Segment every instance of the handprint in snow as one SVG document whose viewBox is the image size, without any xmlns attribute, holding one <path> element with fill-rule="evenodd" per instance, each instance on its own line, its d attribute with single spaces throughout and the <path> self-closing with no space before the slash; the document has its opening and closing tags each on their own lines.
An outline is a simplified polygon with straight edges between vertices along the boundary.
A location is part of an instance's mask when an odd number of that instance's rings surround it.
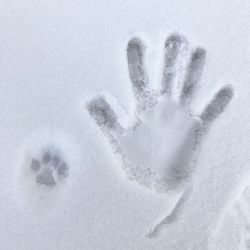
<svg viewBox="0 0 250 250">
<path fill-rule="evenodd" d="M 136 111 L 134 117 L 134 124 L 128 128 L 124 128 L 121 124 L 119 115 L 116 114 L 109 103 L 109 96 L 105 95 L 99 95 L 87 103 L 87 109 L 98 125 L 109 139 L 115 151 L 122 161 L 123 168 L 129 179 L 134 180 L 143 185 L 154 189 L 159 192 L 166 192 L 170 189 L 176 189 L 188 183 L 193 172 L 197 149 L 199 148 L 202 137 L 219 114 L 223 112 L 233 95 L 233 91 L 231 86 L 227 85 L 221 88 L 215 95 L 200 114 L 194 114 L 191 108 L 191 103 L 195 96 L 198 84 L 200 80 L 205 60 L 205 50 L 199 47 L 193 51 L 187 64 L 183 77 L 179 77 L 182 71 L 178 70 L 183 51 L 187 50 L 187 41 L 181 36 L 177 34 L 173 34 L 166 40 L 164 60 L 163 75 L 161 86 L 161 90 L 157 92 L 150 89 L 144 65 L 144 57 L 145 47 L 140 39 L 136 38 L 132 38 L 129 42 L 127 48 L 127 55 L 129 75 L 136 100 Z M 182 79 L 181 85 L 177 79 Z"/>
</svg>

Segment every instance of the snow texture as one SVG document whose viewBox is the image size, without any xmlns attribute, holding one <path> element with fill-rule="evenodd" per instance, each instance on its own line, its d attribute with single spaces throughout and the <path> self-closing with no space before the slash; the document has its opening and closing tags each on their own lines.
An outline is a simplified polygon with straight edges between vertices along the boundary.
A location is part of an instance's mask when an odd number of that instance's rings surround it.
<svg viewBox="0 0 250 250">
<path fill-rule="evenodd" d="M 212 249 L 246 249 L 246 250 L 250 248 L 250 219 L 249 212 L 250 198 L 250 194 L 249 177 L 243 181 L 236 191 L 233 196 L 230 200 L 229 204 L 224 208 L 216 225 L 211 234 L 210 243 L 209 247 Z"/>
<path fill-rule="evenodd" d="M 1 250 L 97 250 L 101 249 L 142 250 L 180 250 L 187 249 L 194 250 L 249 249 L 249 228 L 250 118 L 249 113 L 250 87 L 250 41 L 249 2 L 242 0 L 221 1 L 147 0 L 126 1 L 112 0 L 108 1 L 52 0 L 1 0 L 0 5 L 0 102 L 1 106 L 0 141 L 0 202 L 0 234 Z"/>
</svg>

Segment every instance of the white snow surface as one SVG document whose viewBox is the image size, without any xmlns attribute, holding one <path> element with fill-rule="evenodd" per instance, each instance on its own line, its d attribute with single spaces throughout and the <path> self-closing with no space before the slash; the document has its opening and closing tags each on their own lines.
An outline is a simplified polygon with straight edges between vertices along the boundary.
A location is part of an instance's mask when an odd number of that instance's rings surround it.
<svg viewBox="0 0 250 250">
<path fill-rule="evenodd" d="M 243 178 L 250 176 L 250 2 L 245 0 L 218 1 L 148 0 L 107 1 L 95 0 L 89 1 L 71 0 L 0 0 L 0 96 L 1 116 L 0 129 L 1 133 L 0 146 L 0 249 L 11 250 L 99 250 L 103 249 L 112 250 L 211 249 L 209 241 L 219 219 Z M 223 113 L 216 119 L 201 146 L 192 180 L 192 191 L 176 221 L 165 227 L 160 234 L 152 238 L 147 237 L 147 232 L 172 211 L 179 197 L 174 192 L 158 193 L 128 180 L 102 132 L 90 117 L 85 107 L 86 101 L 102 92 L 114 94 L 132 115 L 135 104 L 128 74 L 126 47 L 130 37 L 139 36 L 146 45 L 146 64 L 150 82 L 155 88 L 159 87 L 162 70 L 163 49 L 166 38 L 174 31 L 185 36 L 191 48 L 200 46 L 206 49 L 207 55 L 205 67 L 197 96 L 193 105 L 195 110 L 200 111 L 217 90 L 226 84 L 233 85 L 234 97 Z M 69 164 L 69 175 L 52 191 L 48 189 L 38 191 L 29 184 L 21 184 L 31 179 L 22 176 L 22 158 L 27 147 L 40 147 L 51 134 L 50 140 L 60 148 Z"/>
</svg>

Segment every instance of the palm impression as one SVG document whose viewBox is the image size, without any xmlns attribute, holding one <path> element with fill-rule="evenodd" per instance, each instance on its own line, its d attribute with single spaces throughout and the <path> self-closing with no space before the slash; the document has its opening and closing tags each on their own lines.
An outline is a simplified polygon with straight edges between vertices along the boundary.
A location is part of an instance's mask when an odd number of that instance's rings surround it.
<svg viewBox="0 0 250 250">
<path fill-rule="evenodd" d="M 181 36 L 177 34 L 173 34 L 167 38 L 165 45 L 163 74 L 160 91 L 154 91 L 150 88 L 144 65 L 144 57 L 145 47 L 142 41 L 137 38 L 133 38 L 128 42 L 127 49 L 128 70 L 136 102 L 136 110 L 133 119 L 133 124 L 127 128 L 123 126 L 121 122 L 124 118 L 121 114 L 122 112 L 115 113 L 114 110 L 123 110 L 123 108 L 119 108 L 119 103 L 117 99 L 108 95 L 99 95 L 87 103 L 87 108 L 90 114 L 108 138 L 116 154 L 121 160 L 123 168 L 129 179 L 137 181 L 138 183 L 161 192 L 165 192 L 170 189 L 176 189 L 188 183 L 194 168 L 197 149 L 200 147 L 202 136 L 207 130 L 218 115 L 223 112 L 232 97 L 233 93 L 232 88 L 228 85 L 221 88 L 203 110 L 200 114 L 195 114 L 191 107 L 201 76 L 205 60 L 205 49 L 199 48 L 194 50 L 186 64 L 185 70 L 179 71 L 182 55 L 187 49 L 187 41 Z M 114 108 L 111 107 L 110 101 L 114 103 Z"/>
</svg>

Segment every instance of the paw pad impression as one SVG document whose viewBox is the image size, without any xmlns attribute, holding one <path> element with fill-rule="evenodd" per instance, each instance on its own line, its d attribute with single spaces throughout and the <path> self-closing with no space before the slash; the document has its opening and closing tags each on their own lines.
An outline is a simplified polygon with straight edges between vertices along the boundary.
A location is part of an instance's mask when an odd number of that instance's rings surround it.
<svg viewBox="0 0 250 250">
<path fill-rule="evenodd" d="M 69 169 L 67 162 L 65 161 L 63 156 L 62 153 L 59 148 L 54 145 L 49 145 L 41 149 L 41 152 L 37 155 L 40 157 L 36 158 L 36 157 L 32 158 L 30 164 L 30 168 L 32 172 L 35 176 L 36 182 L 40 185 L 44 185 L 52 187 L 56 185 L 56 183 L 67 177 L 69 173 L 68 171 Z"/>
</svg>

